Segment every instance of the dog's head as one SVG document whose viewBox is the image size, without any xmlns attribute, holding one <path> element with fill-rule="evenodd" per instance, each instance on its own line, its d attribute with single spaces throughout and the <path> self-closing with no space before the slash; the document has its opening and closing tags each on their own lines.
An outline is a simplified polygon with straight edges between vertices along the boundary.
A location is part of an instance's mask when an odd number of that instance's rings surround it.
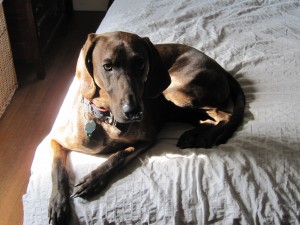
<svg viewBox="0 0 300 225">
<path fill-rule="evenodd" d="M 166 89 L 170 83 L 170 77 L 157 51 L 148 38 L 142 38 L 134 34 L 122 32 L 113 32 L 100 35 L 94 34 L 90 34 L 82 49 L 77 63 L 76 74 L 80 81 L 80 86 L 83 97 L 93 102 L 97 107 L 111 112 L 116 120 L 121 123 L 125 123 L 142 120 L 143 112 L 143 98 L 154 98 L 160 95 L 164 89 Z"/>
</svg>

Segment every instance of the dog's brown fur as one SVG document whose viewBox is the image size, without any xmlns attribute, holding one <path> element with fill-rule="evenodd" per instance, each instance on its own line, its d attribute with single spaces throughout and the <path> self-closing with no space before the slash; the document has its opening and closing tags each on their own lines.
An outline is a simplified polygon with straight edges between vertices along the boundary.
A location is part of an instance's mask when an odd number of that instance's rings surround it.
<svg viewBox="0 0 300 225">
<path fill-rule="evenodd" d="M 242 90 L 237 81 L 213 60 L 198 50 L 185 45 L 173 44 L 153 45 L 148 38 L 142 38 L 133 34 L 122 32 L 113 32 L 100 35 L 90 34 L 80 54 L 76 71 L 76 75 L 80 82 L 80 89 L 82 96 L 96 108 L 106 112 L 111 112 L 117 125 L 103 121 L 84 109 L 83 103 L 79 102 L 74 107 L 77 116 L 71 118 L 66 127 L 56 136 L 52 140 L 53 157 L 52 180 L 52 193 L 49 206 L 49 218 L 52 224 L 68 224 L 70 212 L 68 177 L 65 167 L 67 150 L 73 150 L 91 154 L 109 154 L 108 159 L 95 170 L 80 180 L 72 197 L 89 197 L 101 191 L 107 184 L 112 175 L 118 171 L 139 154 L 150 147 L 154 143 L 156 135 L 165 121 L 178 121 L 191 123 L 195 125 L 194 129 L 187 131 L 179 138 L 177 146 L 181 148 L 200 147 L 208 148 L 226 142 L 242 122 L 245 103 L 245 98 Z M 84 130 L 87 119 L 97 122 L 96 129 L 89 138 Z M 224 110 L 230 99 L 233 99 L 234 106 L 232 114 Z"/>
</svg>

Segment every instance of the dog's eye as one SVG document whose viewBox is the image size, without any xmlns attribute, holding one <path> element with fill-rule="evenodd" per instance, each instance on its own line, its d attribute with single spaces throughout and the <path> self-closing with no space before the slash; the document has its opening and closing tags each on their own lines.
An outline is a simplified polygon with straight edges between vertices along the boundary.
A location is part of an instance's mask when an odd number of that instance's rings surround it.
<svg viewBox="0 0 300 225">
<path fill-rule="evenodd" d="M 138 65 L 138 69 L 143 70 L 145 66 L 144 62 L 142 62 Z"/>
<path fill-rule="evenodd" d="M 112 71 L 113 66 L 112 65 L 111 63 L 106 63 L 108 64 L 104 64 L 103 67 L 106 71 Z"/>
<path fill-rule="evenodd" d="M 143 70 L 145 66 L 144 59 L 145 58 L 140 57 L 142 58 L 137 58 L 135 61 L 136 68 L 140 70 Z"/>
</svg>

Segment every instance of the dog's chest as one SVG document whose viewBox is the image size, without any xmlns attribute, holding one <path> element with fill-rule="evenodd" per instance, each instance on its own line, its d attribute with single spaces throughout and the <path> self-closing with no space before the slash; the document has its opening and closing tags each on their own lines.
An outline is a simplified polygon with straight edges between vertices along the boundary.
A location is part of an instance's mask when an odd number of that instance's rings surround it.
<svg viewBox="0 0 300 225">
<path fill-rule="evenodd" d="M 118 126 L 114 126 L 106 123 L 97 124 L 96 128 L 92 135 L 89 138 L 86 134 L 85 137 L 81 139 L 81 143 L 80 144 L 84 150 L 84 151 L 95 154 L 99 153 L 104 154 L 108 154 L 116 152 L 135 145 L 137 143 L 142 141 L 146 141 L 149 137 L 147 130 L 142 126 L 135 124 L 123 125 L 122 129 L 118 128 Z"/>
</svg>

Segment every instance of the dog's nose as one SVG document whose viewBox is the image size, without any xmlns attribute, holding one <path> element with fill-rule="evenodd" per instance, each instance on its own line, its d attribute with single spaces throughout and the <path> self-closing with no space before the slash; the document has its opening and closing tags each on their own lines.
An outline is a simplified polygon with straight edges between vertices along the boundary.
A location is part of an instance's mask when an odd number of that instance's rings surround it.
<svg viewBox="0 0 300 225">
<path fill-rule="evenodd" d="M 137 107 L 132 104 L 128 103 L 124 103 L 126 104 L 123 104 L 122 108 L 125 115 L 126 115 L 127 119 L 132 120 L 141 120 L 143 116 L 143 113 L 140 107 Z"/>
</svg>

